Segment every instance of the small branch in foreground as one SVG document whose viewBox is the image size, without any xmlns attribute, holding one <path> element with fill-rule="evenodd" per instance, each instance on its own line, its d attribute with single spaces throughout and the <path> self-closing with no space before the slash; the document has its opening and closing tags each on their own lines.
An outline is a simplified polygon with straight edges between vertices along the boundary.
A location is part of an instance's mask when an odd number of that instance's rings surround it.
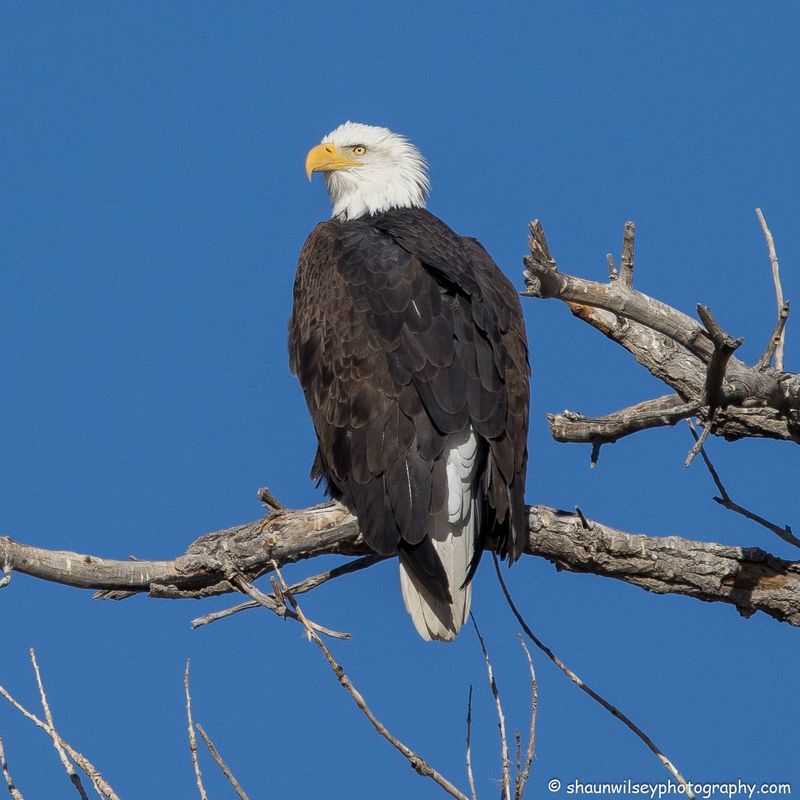
<svg viewBox="0 0 800 800">
<path fill-rule="evenodd" d="M 783 371 L 784 328 L 788 312 L 788 304 L 784 300 L 779 271 L 779 265 L 773 238 L 761 209 L 757 207 L 756 211 L 768 248 L 778 313 L 778 322 L 776 326 L 776 331 L 773 335 L 773 340 L 777 338 L 775 345 L 775 366 L 778 371 Z"/>
<path fill-rule="evenodd" d="M 693 462 L 698 453 L 703 451 L 704 445 L 711 430 L 712 424 L 712 420 L 708 419 L 704 425 L 700 436 L 696 438 L 695 444 L 693 445 L 688 454 L 684 463 L 684 466 L 688 468 Z"/>
<path fill-rule="evenodd" d="M 553 651 L 536 637 L 517 608 L 504 581 L 497 556 L 493 553 L 493 559 L 496 573 L 504 596 L 508 605 L 525 633 L 537 648 L 542 651 L 555 666 L 583 691 L 624 724 L 648 747 L 677 782 L 683 786 L 686 796 L 692 800 L 697 799 L 687 782 L 673 764 L 644 732 L 624 714 L 587 685 L 584 681 L 558 658 Z"/>
<path fill-rule="evenodd" d="M 197 787 L 201 800 L 209 800 L 203 783 L 201 770 L 198 757 L 196 739 L 194 731 L 194 725 L 192 717 L 190 687 L 190 660 L 187 659 L 185 668 L 184 681 L 185 703 L 187 719 L 187 729 L 189 746 Z"/>
<path fill-rule="evenodd" d="M 8 790 L 12 800 L 25 800 L 22 794 L 15 784 L 10 774 L 4 749 L 2 738 L 0 736 L 0 768 Z"/>
<path fill-rule="evenodd" d="M 277 591 L 272 595 L 268 595 L 262 592 L 239 573 L 231 572 L 228 577 L 232 584 L 243 593 L 251 597 L 253 601 L 283 618 L 287 617 L 298 620 L 297 613 L 286 606 L 282 593 Z M 309 625 L 316 631 L 324 635 L 339 639 L 350 639 L 352 634 L 332 630 L 309 620 Z"/>
<path fill-rule="evenodd" d="M 478 639 L 486 666 L 488 681 L 495 702 L 501 746 L 502 779 L 501 788 L 501 799 L 510 800 L 510 763 L 506 732 L 505 718 L 498 688 L 494 675 L 491 661 L 482 636 L 473 613 L 470 611 L 470 617 Z"/>
<path fill-rule="evenodd" d="M 291 586 L 289 592 L 293 595 L 305 593 L 335 578 L 361 570 L 385 559 L 385 556 L 373 555 L 368 555 L 348 562 L 338 567 L 305 579 Z M 219 620 L 249 609 L 258 608 L 262 603 L 252 600 L 229 608 L 207 614 L 192 620 L 191 627 L 196 628 Z M 277 599 L 272 594 L 267 596 L 277 603 Z"/>
<path fill-rule="evenodd" d="M 68 755 L 89 778 L 98 794 L 110 800 L 121 800 L 99 771 L 83 754 L 78 751 L 52 730 L 48 724 L 40 719 L 17 701 L 4 687 L 0 684 L 0 695 L 35 725 L 46 733 L 53 740 L 57 735 L 60 744 Z"/>
<path fill-rule="evenodd" d="M 248 796 L 242 788 L 225 762 L 220 755 L 210 738 L 205 731 L 200 723 L 195 723 L 197 729 L 204 741 L 210 754 L 221 770 L 236 794 L 242 800 L 249 800 Z"/>
<path fill-rule="evenodd" d="M 299 620 L 306 630 L 307 638 L 320 649 L 340 684 L 350 696 L 378 733 L 403 755 L 417 773 L 434 781 L 447 793 L 458 800 L 470 800 L 464 794 L 438 772 L 430 766 L 428 762 L 391 734 L 385 726 L 378 719 L 367 705 L 365 700 L 352 683 L 343 668 L 335 659 L 325 643 L 305 616 L 296 599 L 292 597 L 278 567 L 277 562 L 273 562 L 273 567 L 282 591 L 292 606 Z"/>
<path fill-rule="evenodd" d="M 47 699 L 34 649 L 30 647 L 29 654 L 33 667 L 40 696 L 41 703 L 49 729 L 52 735 L 52 741 L 61 762 L 70 780 L 83 800 L 89 800 L 87 795 L 77 772 L 67 756 L 61 742 L 60 737 L 55 728 L 53 716 Z"/>
<path fill-rule="evenodd" d="M 790 526 L 786 525 L 782 528 L 775 524 L 741 506 L 731 499 L 705 449 L 702 445 L 702 437 L 699 437 L 692 422 L 688 420 L 689 429 L 698 447 L 701 456 L 721 496 L 712 499 L 725 508 L 741 515 L 763 526 L 790 544 L 800 547 L 800 539 L 794 536 Z"/>
<path fill-rule="evenodd" d="M 472 705 L 472 698 L 473 688 L 471 683 L 469 687 L 467 708 L 466 727 L 466 767 L 471 796 L 471 800 L 477 800 L 477 796 L 476 792 L 472 767 L 471 750 Z"/>
<path fill-rule="evenodd" d="M 517 774 L 515 790 L 515 800 L 521 800 L 528 780 L 535 752 L 536 725 L 538 705 L 538 686 L 532 657 L 522 635 L 518 633 L 519 640 L 528 662 L 530 675 L 531 689 L 531 714 L 529 730 L 529 740 L 522 771 Z"/>
</svg>

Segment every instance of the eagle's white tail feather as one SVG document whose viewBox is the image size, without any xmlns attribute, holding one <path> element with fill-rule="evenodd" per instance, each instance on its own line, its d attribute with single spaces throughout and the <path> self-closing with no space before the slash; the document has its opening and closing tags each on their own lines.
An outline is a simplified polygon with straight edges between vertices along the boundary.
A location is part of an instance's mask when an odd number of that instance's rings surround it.
<svg viewBox="0 0 800 800">
<path fill-rule="evenodd" d="M 448 604 L 432 596 L 410 572 L 400 563 L 401 589 L 406 608 L 419 634 L 426 640 L 452 641 L 469 616 L 472 590 L 471 585 L 461 588 L 467 576 L 474 551 L 478 519 L 477 501 L 473 495 L 478 451 L 478 439 L 470 429 L 464 433 L 451 435 L 447 450 L 448 497 L 446 506 L 440 514 L 433 518 L 429 534 L 447 575 L 452 602 Z"/>
</svg>

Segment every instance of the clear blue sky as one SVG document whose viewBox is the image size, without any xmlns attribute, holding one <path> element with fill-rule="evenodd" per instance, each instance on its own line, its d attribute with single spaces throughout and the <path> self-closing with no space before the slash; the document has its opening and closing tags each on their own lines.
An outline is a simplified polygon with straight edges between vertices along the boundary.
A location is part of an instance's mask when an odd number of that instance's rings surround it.
<svg viewBox="0 0 800 800">
<path fill-rule="evenodd" d="M 322 499 L 307 478 L 315 444 L 302 396 L 288 370 L 285 339 L 296 255 L 312 226 L 329 213 L 323 187 L 302 174 L 305 151 L 344 119 L 380 124 L 408 134 L 431 163 L 431 209 L 460 232 L 478 236 L 518 286 L 529 219 L 540 217 L 562 269 L 602 280 L 606 251 L 618 252 L 624 220 L 637 221 L 637 286 L 689 313 L 702 300 L 734 336 L 745 336 L 742 358 L 756 360 L 774 323 L 774 301 L 766 251 L 753 209 L 762 206 L 777 241 L 786 296 L 800 304 L 800 130 L 800 12 L 796 3 L 305 3 L 5 2 L 0 9 L 0 217 L 2 404 L 0 419 L 0 533 L 38 545 L 118 557 L 171 558 L 202 533 L 259 516 L 256 488 L 266 484 L 287 503 L 300 508 Z M 192 633 L 190 619 L 232 601 L 172 602 L 143 599 L 101 604 L 85 593 L 16 576 L 0 596 L 3 634 L 0 682 L 32 706 L 37 701 L 25 648 L 36 646 L 61 733 L 96 762 L 124 798 L 194 797 L 185 737 L 181 681 L 184 659 L 192 656 L 195 710 L 251 797 L 401 798 L 441 796 L 370 730 L 297 626 L 255 612 Z M 655 595 L 602 578 L 558 573 L 546 562 L 526 557 L 510 574 L 511 585 L 535 630 L 584 678 L 637 720 L 692 780 L 792 781 L 799 793 L 798 632 L 760 615 L 743 621 L 731 607 Z M 551 441 L 544 414 L 567 407 L 598 415 L 664 391 L 619 349 L 552 302 L 524 300 L 535 374 L 527 499 L 572 509 L 624 529 L 760 546 L 790 558 L 791 548 L 712 503 L 713 486 L 701 465 L 682 467 L 691 439 L 684 428 L 652 431 L 604 449 L 598 469 L 588 470 L 589 449 Z M 462 787 L 465 702 L 469 683 L 476 684 L 474 769 L 481 798 L 497 796 L 497 730 L 477 643 L 468 631 L 451 647 L 422 643 L 402 610 L 395 565 L 388 563 L 320 589 L 304 602 L 309 614 L 355 636 L 334 650 L 384 722 Z M 627 730 L 537 657 L 540 691 L 538 747 L 530 798 L 550 797 L 547 780 L 664 780 L 663 768 Z M 785 443 L 713 441 L 708 447 L 734 498 L 781 523 L 800 525 L 797 491 L 798 449 Z M 487 561 L 475 581 L 475 610 L 492 652 L 511 727 L 527 724 L 527 670 Z M 45 737 L 3 705 L 0 723 L 12 769 L 26 797 L 66 797 L 71 790 Z M 798 370 L 797 320 L 793 320 L 786 351 L 787 368 Z M 205 765 L 213 796 L 229 796 L 210 761 Z M 320 570 L 319 562 L 286 570 L 290 578 Z"/>
</svg>

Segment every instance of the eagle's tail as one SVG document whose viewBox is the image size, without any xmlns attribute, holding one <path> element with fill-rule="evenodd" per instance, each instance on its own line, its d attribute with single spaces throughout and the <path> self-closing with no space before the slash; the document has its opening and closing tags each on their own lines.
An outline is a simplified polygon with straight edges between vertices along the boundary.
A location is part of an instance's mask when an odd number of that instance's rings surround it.
<svg viewBox="0 0 800 800">
<path fill-rule="evenodd" d="M 471 583 L 466 583 L 469 573 L 480 523 L 476 479 L 480 448 L 477 436 L 470 430 L 459 436 L 452 437 L 447 455 L 448 502 L 441 513 L 431 518 L 429 540 L 447 577 L 447 593 L 433 591 L 424 584 L 417 571 L 401 555 L 400 564 L 401 589 L 406 608 L 419 634 L 426 640 L 450 641 L 454 639 L 469 616 L 472 591 Z"/>
</svg>

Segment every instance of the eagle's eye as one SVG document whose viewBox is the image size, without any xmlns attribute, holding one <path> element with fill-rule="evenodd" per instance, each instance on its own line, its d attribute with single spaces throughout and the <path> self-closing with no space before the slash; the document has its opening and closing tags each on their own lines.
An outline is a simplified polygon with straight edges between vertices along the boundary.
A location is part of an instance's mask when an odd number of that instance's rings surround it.
<svg viewBox="0 0 800 800">
<path fill-rule="evenodd" d="M 355 155 L 360 156 L 365 154 L 367 150 L 365 146 L 361 145 L 355 145 L 352 149 L 352 153 Z"/>
</svg>

